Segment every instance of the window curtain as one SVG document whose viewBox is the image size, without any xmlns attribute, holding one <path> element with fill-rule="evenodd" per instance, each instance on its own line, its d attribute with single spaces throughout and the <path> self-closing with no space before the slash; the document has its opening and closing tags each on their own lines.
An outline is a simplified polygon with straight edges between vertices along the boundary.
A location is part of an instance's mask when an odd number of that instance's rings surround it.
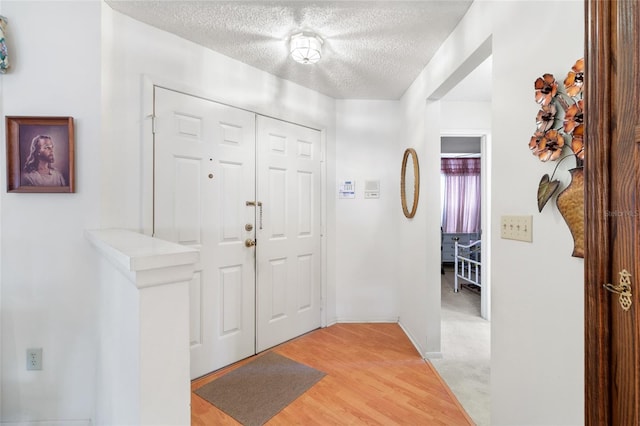
<svg viewBox="0 0 640 426">
<path fill-rule="evenodd" d="M 442 189 L 442 228 L 444 233 L 471 233 L 480 232 L 481 224 L 481 191 L 480 158 L 442 158 L 441 163 Z"/>
</svg>

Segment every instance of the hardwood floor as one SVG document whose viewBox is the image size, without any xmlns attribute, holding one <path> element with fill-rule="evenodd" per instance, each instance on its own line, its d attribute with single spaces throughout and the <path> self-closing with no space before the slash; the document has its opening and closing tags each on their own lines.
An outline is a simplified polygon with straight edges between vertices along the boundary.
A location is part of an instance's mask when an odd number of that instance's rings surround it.
<svg viewBox="0 0 640 426">
<path fill-rule="evenodd" d="M 267 425 L 440 425 L 453 426 L 474 424 L 432 366 L 421 358 L 398 324 L 338 324 L 314 331 L 271 349 L 284 356 L 322 371 L 328 375 L 269 421 Z M 192 425 L 238 425 L 236 421 L 192 392 Z M 192 382 L 192 391 L 249 361 L 248 359 Z"/>
</svg>

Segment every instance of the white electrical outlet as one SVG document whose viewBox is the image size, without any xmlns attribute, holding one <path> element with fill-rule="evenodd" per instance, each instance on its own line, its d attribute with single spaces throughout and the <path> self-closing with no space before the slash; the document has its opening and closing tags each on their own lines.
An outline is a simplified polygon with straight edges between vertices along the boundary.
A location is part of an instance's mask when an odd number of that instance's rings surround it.
<svg viewBox="0 0 640 426">
<path fill-rule="evenodd" d="M 528 242 L 532 242 L 532 215 L 526 216 L 502 216 L 500 225 L 501 229 L 501 239 L 510 239 Z"/>
<path fill-rule="evenodd" d="M 26 352 L 26 364 L 27 370 L 42 370 L 42 348 L 29 348 Z"/>
</svg>

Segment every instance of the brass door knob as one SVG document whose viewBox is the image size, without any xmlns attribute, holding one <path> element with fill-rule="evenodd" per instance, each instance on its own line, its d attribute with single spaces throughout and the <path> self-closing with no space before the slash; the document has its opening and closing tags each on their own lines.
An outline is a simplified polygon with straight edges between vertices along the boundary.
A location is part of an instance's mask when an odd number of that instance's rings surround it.
<svg viewBox="0 0 640 426">
<path fill-rule="evenodd" d="M 256 240 L 250 239 L 246 239 L 245 242 L 245 246 L 247 247 L 251 247 L 256 245 Z"/>
</svg>

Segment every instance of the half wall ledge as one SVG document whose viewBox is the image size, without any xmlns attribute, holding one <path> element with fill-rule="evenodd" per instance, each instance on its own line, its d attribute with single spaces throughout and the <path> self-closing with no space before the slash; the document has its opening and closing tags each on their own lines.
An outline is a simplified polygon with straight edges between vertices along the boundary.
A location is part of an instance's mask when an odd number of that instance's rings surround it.
<svg viewBox="0 0 640 426">
<path fill-rule="evenodd" d="M 106 229 L 104 230 L 86 230 L 85 234 L 87 238 L 103 256 L 107 259 L 135 285 L 139 288 L 191 280 L 196 266 L 199 261 L 199 250 L 127 230 L 119 229 Z"/>
<path fill-rule="evenodd" d="M 200 260 L 200 254 L 198 250 L 123 229 L 85 230 L 86 237 L 98 251 L 95 282 L 98 287 L 97 319 L 98 323 L 96 371 L 96 401 L 94 425 L 132 424 L 148 426 L 155 425 L 188 425 L 190 420 L 190 284 Z"/>
</svg>

